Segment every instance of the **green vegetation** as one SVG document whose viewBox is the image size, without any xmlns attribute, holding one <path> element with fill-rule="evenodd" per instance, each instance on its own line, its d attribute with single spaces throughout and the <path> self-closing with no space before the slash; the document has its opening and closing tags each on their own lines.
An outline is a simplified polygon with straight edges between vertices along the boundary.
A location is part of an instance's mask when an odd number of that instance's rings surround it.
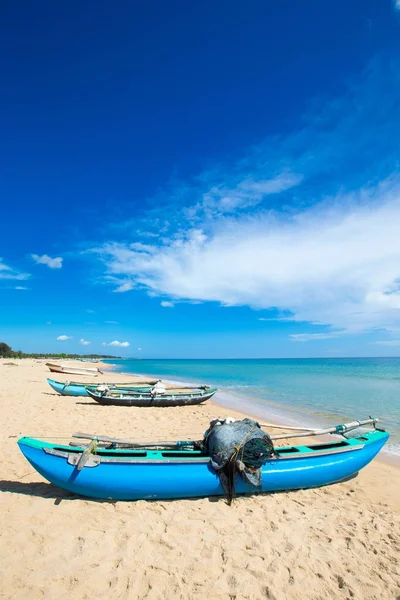
<svg viewBox="0 0 400 600">
<path fill-rule="evenodd" d="M 55 353 L 25 353 L 19 350 L 15 352 L 9 345 L 4 342 L 0 342 L 0 357 L 7 358 L 56 358 L 66 359 L 71 358 L 89 358 L 108 359 L 121 358 L 116 356 L 111 355 L 95 354 L 77 354 Z"/>
</svg>

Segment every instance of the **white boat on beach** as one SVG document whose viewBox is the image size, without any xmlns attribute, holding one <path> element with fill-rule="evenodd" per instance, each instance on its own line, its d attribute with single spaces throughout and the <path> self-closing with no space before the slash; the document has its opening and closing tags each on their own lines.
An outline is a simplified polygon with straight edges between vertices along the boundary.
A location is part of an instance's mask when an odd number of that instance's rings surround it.
<svg viewBox="0 0 400 600">
<path fill-rule="evenodd" d="M 96 367 L 88 367 L 84 368 L 60 364 L 50 363 L 46 363 L 51 372 L 67 374 L 82 375 L 94 375 L 101 374 L 102 371 Z"/>
</svg>

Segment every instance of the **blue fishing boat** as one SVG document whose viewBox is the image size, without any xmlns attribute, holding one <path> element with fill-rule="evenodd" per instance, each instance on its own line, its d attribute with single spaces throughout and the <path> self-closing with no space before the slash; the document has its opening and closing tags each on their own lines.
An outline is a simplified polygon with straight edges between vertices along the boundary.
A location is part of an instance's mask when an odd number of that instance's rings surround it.
<svg viewBox="0 0 400 600">
<path fill-rule="evenodd" d="M 87 389 L 96 392 L 96 390 L 104 391 L 105 389 L 114 391 L 117 390 L 139 392 L 147 392 L 151 390 L 153 386 L 157 384 L 159 380 L 149 380 L 145 382 L 105 383 L 83 383 L 66 381 L 68 382 L 60 382 L 47 378 L 47 381 L 52 388 L 54 390 L 58 393 L 65 396 L 89 396 Z"/>
<path fill-rule="evenodd" d="M 111 390 L 107 392 L 87 390 L 88 395 L 98 403 L 104 406 L 113 405 L 117 406 L 146 407 L 169 407 L 176 406 L 195 405 L 203 403 L 209 399 L 217 392 L 217 388 L 212 388 L 208 386 L 203 386 L 199 388 L 172 388 L 166 389 L 163 385 L 159 394 L 156 388 L 159 386 L 154 386 L 151 390 L 143 392 L 120 390 L 122 389 Z"/>
<path fill-rule="evenodd" d="M 81 445 L 77 447 L 59 445 L 23 436 L 18 442 L 21 451 L 34 468 L 46 479 L 55 485 L 72 493 L 93 498 L 114 500 L 169 499 L 216 496 L 225 495 L 217 473 L 212 466 L 210 458 L 195 442 L 154 443 L 145 445 L 122 443 L 109 443 L 107 447 L 100 447 L 100 440 L 113 442 L 112 438 L 94 438 L 88 446 Z M 276 456 L 269 458 L 262 467 L 261 488 L 256 488 L 237 476 L 236 494 L 250 494 L 258 491 L 267 492 L 285 491 L 317 487 L 340 482 L 354 476 L 374 458 L 388 440 L 389 434 L 380 429 L 353 438 L 314 444 L 276 448 Z M 345 426 L 337 426 L 336 432 L 346 431 Z"/>
</svg>

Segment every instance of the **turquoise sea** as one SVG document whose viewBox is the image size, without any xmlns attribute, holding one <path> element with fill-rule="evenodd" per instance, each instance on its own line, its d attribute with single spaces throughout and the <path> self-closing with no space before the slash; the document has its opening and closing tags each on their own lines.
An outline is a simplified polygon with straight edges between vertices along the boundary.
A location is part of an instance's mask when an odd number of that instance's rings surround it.
<svg viewBox="0 0 400 600">
<path fill-rule="evenodd" d="M 216 385 L 222 391 L 215 396 L 215 401 L 227 408 L 248 411 L 257 416 L 272 420 L 313 426 L 337 424 L 347 421 L 367 418 L 371 415 L 382 419 L 382 424 L 391 434 L 390 444 L 386 450 L 400 456 L 400 358 L 328 358 L 324 359 L 242 359 L 134 360 L 127 359 L 111 361 L 119 372 L 152 375 L 175 381 Z"/>
</svg>

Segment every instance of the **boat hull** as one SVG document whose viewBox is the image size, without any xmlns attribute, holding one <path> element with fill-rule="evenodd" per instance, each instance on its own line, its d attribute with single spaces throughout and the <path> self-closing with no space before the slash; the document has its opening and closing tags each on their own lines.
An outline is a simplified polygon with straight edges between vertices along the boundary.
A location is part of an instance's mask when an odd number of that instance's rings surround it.
<svg viewBox="0 0 400 600">
<path fill-rule="evenodd" d="M 29 438 L 21 438 L 18 443 L 21 451 L 34 468 L 46 479 L 55 485 L 72 493 L 93 498 L 115 500 L 166 499 L 218 496 L 225 494 L 208 457 L 192 452 L 193 457 L 185 458 L 188 453 L 132 450 L 104 450 L 99 454 L 91 456 L 86 466 L 79 470 L 76 465 L 84 449 L 72 449 L 67 446 L 57 446 Z M 236 487 L 237 494 L 253 494 L 258 491 L 265 492 L 285 491 L 324 486 L 342 481 L 355 475 L 372 460 L 385 444 L 389 436 L 386 432 L 377 431 L 345 442 L 307 446 L 302 446 L 279 449 L 280 458 L 269 459 L 262 469 L 262 488 L 255 488 L 238 477 Z"/>
<path fill-rule="evenodd" d="M 99 384 L 101 383 L 86 384 L 75 382 L 60 382 L 47 378 L 47 381 L 54 391 L 64 396 L 73 396 L 75 397 L 84 396 L 88 397 L 87 388 L 91 389 L 95 391 L 99 385 L 107 385 L 115 388 L 118 384 Z M 153 384 L 135 386 L 132 384 L 120 384 L 124 389 L 128 390 L 130 389 L 139 392 L 145 392 L 151 389 Z"/>
<path fill-rule="evenodd" d="M 97 402 L 102 405 L 108 405 L 134 407 L 167 407 L 191 405 L 198 405 L 210 399 L 215 393 L 217 389 L 213 389 L 196 394 L 182 394 L 170 395 L 166 394 L 162 395 L 140 394 L 141 393 L 129 395 L 121 393 L 120 397 L 116 396 L 109 396 L 103 395 L 87 390 L 88 395 Z"/>
<path fill-rule="evenodd" d="M 92 367 L 83 368 L 79 367 L 67 366 L 59 365 L 51 363 L 46 363 L 50 371 L 53 372 L 65 374 L 86 375 L 96 376 L 100 373 L 101 375 L 102 371 L 100 369 Z"/>
</svg>

